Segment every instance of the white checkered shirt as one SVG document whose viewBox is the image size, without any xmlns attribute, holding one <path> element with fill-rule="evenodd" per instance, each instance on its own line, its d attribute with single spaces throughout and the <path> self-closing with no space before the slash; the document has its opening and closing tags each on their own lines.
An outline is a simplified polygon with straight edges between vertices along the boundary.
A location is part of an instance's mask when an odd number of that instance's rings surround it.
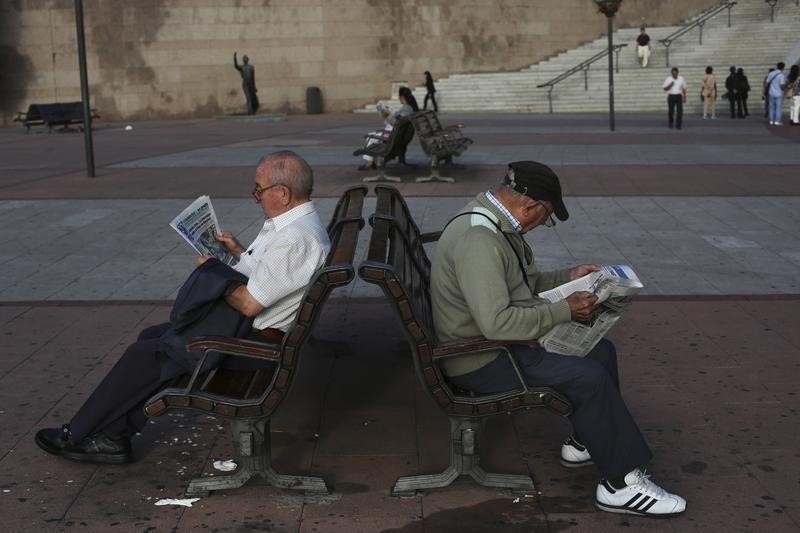
<svg viewBox="0 0 800 533">
<path fill-rule="evenodd" d="M 486 198 L 505 215 L 515 230 L 515 231 L 520 232 L 522 231 L 522 227 L 520 223 L 510 212 L 503 204 L 496 199 L 490 191 L 487 191 L 485 194 Z"/>
<path fill-rule="evenodd" d="M 265 222 L 263 227 L 254 241 L 240 257 L 235 269 L 248 277 L 247 290 L 265 309 L 255 317 L 253 327 L 257 329 L 273 328 L 285 331 L 295 319 L 304 292 L 316 270 L 323 266 L 330 247 L 330 241 L 313 202 L 309 201 Z"/>
</svg>

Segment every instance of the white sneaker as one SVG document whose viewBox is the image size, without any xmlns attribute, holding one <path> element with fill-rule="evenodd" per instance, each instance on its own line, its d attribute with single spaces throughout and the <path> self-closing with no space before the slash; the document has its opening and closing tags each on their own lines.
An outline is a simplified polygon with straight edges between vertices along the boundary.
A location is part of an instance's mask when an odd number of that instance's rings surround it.
<svg viewBox="0 0 800 533">
<path fill-rule="evenodd" d="M 774 125 L 778 126 L 782 126 L 784 124 L 781 122 L 775 122 Z"/>
<path fill-rule="evenodd" d="M 563 466 L 570 468 L 574 468 L 581 467 L 593 464 L 593 461 L 586 447 L 579 443 L 571 436 L 563 443 L 561 450 L 561 457 L 560 461 Z"/>
<path fill-rule="evenodd" d="M 650 480 L 650 476 L 644 470 L 636 469 L 625 475 L 626 488 L 615 489 L 605 480 L 601 481 L 596 490 L 596 506 L 600 509 L 607 512 L 655 517 L 666 517 L 683 513 L 686 507 L 686 502 L 682 497 L 667 492 Z"/>
<path fill-rule="evenodd" d="M 768 123 L 771 125 L 775 125 L 775 122 L 771 121 Z"/>
</svg>

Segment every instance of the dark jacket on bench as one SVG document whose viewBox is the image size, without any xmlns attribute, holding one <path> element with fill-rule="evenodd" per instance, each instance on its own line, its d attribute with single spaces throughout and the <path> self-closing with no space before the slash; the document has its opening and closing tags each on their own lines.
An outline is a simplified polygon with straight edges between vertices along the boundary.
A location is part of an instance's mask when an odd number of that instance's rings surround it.
<svg viewBox="0 0 800 533">
<path fill-rule="evenodd" d="M 170 314 L 170 327 L 161 337 L 162 350 L 174 361 L 189 372 L 193 371 L 202 354 L 201 352 L 187 352 L 185 346 L 193 337 L 202 336 L 247 337 L 252 328 L 253 319 L 245 316 L 228 304 L 224 298 L 240 285 L 248 283 L 247 277 L 217 260 L 212 258 L 195 269 L 180 289 Z M 205 368 L 210 369 L 219 366 L 223 355 L 214 353 L 206 360 Z"/>
</svg>

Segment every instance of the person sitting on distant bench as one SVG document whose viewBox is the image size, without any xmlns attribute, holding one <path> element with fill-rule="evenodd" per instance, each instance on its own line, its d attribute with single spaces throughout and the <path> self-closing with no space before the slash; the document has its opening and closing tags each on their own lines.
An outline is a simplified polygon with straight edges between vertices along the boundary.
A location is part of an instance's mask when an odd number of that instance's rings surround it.
<svg viewBox="0 0 800 533">
<path fill-rule="evenodd" d="M 385 124 L 383 130 L 370 132 L 364 146 L 367 147 L 383 141 L 387 140 L 395 124 L 399 118 L 409 116 L 415 112 L 419 111 L 418 104 L 412 92 L 408 87 L 403 86 L 399 88 L 398 96 L 399 100 L 402 105 L 398 110 L 393 111 L 387 106 L 378 103 L 378 109 L 384 118 Z M 362 156 L 365 162 L 357 169 L 361 171 L 375 169 L 374 157 L 366 154 Z"/>
</svg>

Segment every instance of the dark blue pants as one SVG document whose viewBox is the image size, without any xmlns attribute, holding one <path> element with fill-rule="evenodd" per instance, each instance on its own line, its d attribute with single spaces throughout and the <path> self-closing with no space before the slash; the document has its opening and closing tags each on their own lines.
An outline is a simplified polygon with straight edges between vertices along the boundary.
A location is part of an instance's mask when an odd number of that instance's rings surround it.
<svg viewBox="0 0 800 533">
<path fill-rule="evenodd" d="M 512 353 L 528 386 L 549 386 L 567 397 L 573 405 L 573 413 L 570 418 L 577 439 L 587 447 L 595 463 L 605 478 L 617 478 L 646 463 L 652 458 L 652 454 L 644 438 L 621 397 L 615 347 L 610 341 L 604 339 L 585 357 L 567 356 L 548 352 L 540 347 L 514 347 Z M 501 355 L 496 360 L 480 369 L 464 375 L 450 378 L 451 382 L 459 387 L 481 394 L 495 393 L 514 389 L 519 384 L 512 366 L 507 356 Z"/>
<path fill-rule="evenodd" d="M 101 431 L 113 436 L 131 436 L 140 431 L 146 422 L 146 416 L 143 410 L 144 402 L 161 388 L 170 380 L 187 371 L 159 350 L 159 339 L 169 326 L 169 322 L 149 327 L 143 330 L 136 341 L 128 347 L 119 360 L 98 385 L 70 422 L 70 427 L 73 437 L 76 441 L 84 437 Z"/>
<path fill-rule="evenodd" d="M 671 94 L 668 97 L 668 117 L 669 125 L 671 128 L 674 122 L 676 129 L 682 129 L 683 101 L 682 94 L 675 95 Z"/>
</svg>

